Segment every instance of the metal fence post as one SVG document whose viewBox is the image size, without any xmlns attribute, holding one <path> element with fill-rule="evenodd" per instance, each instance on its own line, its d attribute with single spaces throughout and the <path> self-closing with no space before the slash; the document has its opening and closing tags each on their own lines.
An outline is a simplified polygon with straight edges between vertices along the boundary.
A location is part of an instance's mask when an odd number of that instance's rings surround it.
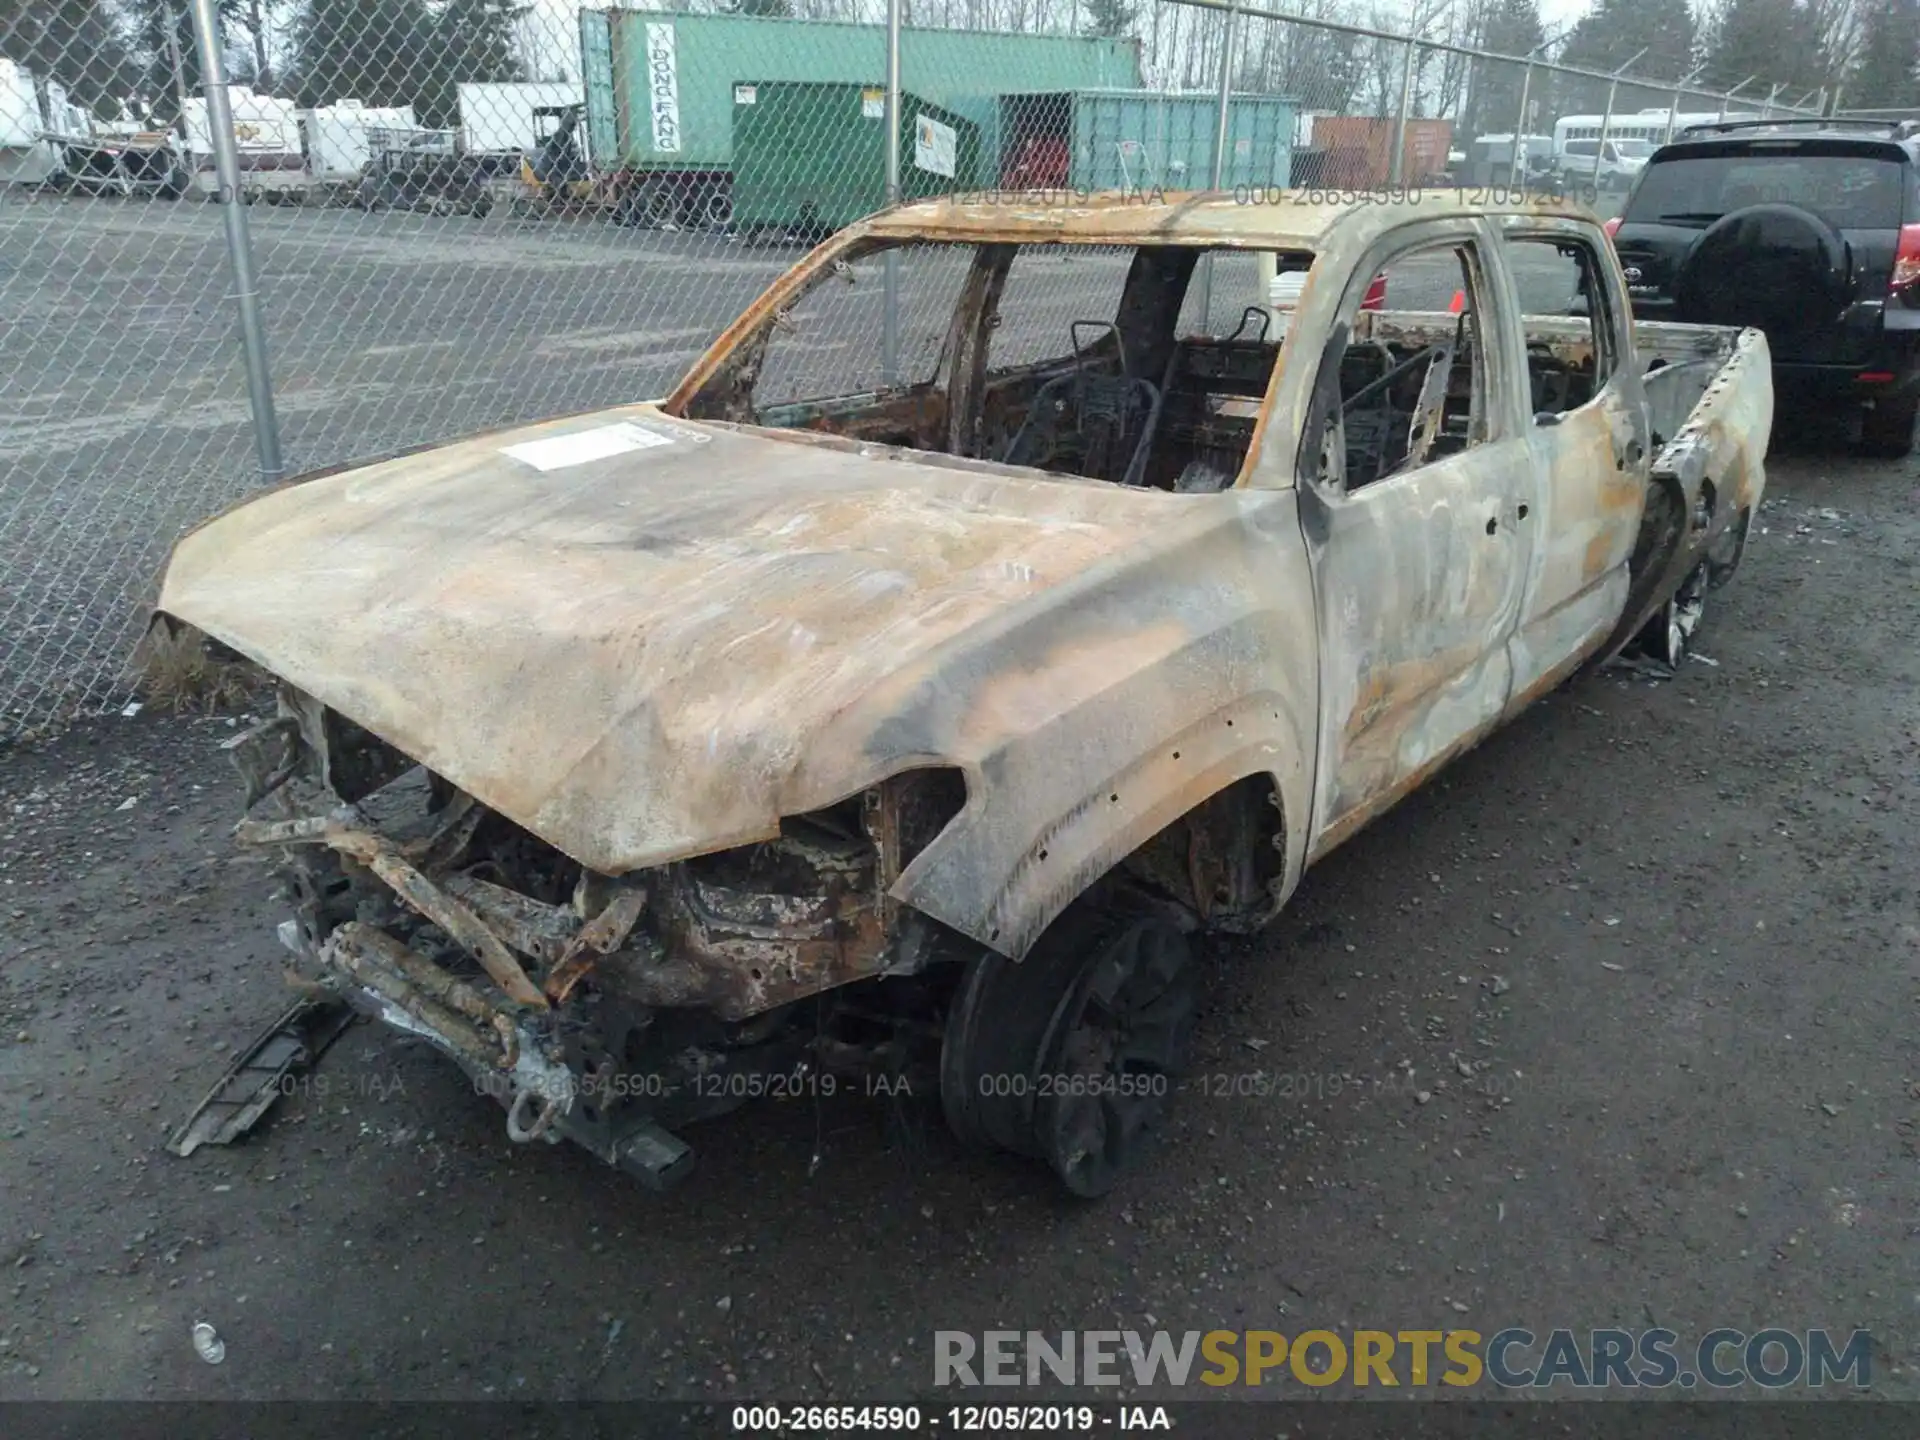
<svg viewBox="0 0 1920 1440">
<path fill-rule="evenodd" d="M 888 135 L 885 171 L 886 200 L 889 207 L 901 201 L 900 155 L 902 110 L 900 53 L 903 0 L 887 0 L 887 71 L 883 121 Z M 898 247 L 888 249 L 883 256 L 883 304 L 882 371 L 888 383 L 900 382 L 900 260 Z"/>
<path fill-rule="evenodd" d="M 1728 116 L 1730 103 L 1735 100 L 1743 89 L 1755 80 L 1758 76 L 1750 76 L 1726 91 L 1721 100 L 1718 117 L 1720 122 L 1725 122 Z"/>
<path fill-rule="evenodd" d="M 1407 129 L 1412 92 L 1416 43 L 1411 37 L 1406 43 L 1401 87 L 1396 121 L 1393 133 L 1393 148 L 1389 163 L 1388 184 L 1390 188 L 1397 188 L 1403 185 L 1405 178 L 1404 169 Z"/>
<path fill-rule="evenodd" d="M 1229 124 L 1232 74 L 1231 65 L 1238 9 L 1232 6 L 1224 14 L 1214 150 L 1212 161 L 1210 188 L 1216 192 L 1223 188 Z M 1214 270 L 1213 258 L 1210 253 L 1205 258 L 1201 281 L 1201 313 L 1203 326 L 1210 323 Z"/>
<path fill-rule="evenodd" d="M 1669 111 L 1668 121 L 1664 143 L 1672 143 L 1683 95 L 1691 85 L 1699 79 L 1702 73 L 1701 69 L 1697 68 L 1678 80 L 1675 86 Z"/>
<path fill-rule="evenodd" d="M 1523 76 L 1523 82 L 1513 138 L 1511 166 L 1508 181 L 1509 185 L 1523 184 L 1525 180 L 1525 162 L 1524 155 L 1533 63 L 1532 52 L 1527 58 Z"/>
<path fill-rule="evenodd" d="M 1618 68 L 1609 82 L 1600 131 L 1596 145 L 1592 188 L 1597 197 L 1601 168 L 1605 160 L 1609 137 L 1611 120 L 1616 101 L 1619 77 L 1647 52 L 1644 47 Z"/>
<path fill-rule="evenodd" d="M 210 130 L 238 314 L 258 460 L 263 480 L 276 481 L 284 472 L 263 323 L 260 312 L 246 209 L 242 193 L 237 144 L 214 0 L 191 0 L 191 13 L 203 74 Z"/>
<path fill-rule="evenodd" d="M 175 102 L 178 108 L 177 127 L 183 141 L 190 143 L 191 138 L 187 117 L 187 105 L 188 95 L 178 33 L 178 18 L 169 11 L 166 45 L 175 95 Z"/>
<path fill-rule="evenodd" d="M 1224 15 L 1215 140 L 1211 177 L 1211 189 L 1222 189 L 1225 173 L 1225 160 L 1230 119 L 1231 64 L 1238 8 L 1230 8 Z"/>
</svg>

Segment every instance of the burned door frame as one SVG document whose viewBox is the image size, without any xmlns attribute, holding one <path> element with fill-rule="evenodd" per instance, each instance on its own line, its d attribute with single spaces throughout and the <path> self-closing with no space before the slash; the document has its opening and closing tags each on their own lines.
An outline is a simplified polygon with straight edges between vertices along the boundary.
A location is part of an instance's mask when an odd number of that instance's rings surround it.
<svg viewBox="0 0 1920 1440">
<path fill-rule="evenodd" d="M 1510 298 L 1503 322 L 1524 361 L 1528 332 L 1516 261 L 1522 245 L 1579 245 L 1596 292 L 1602 314 L 1586 317 L 1592 330 L 1596 373 L 1605 379 L 1586 402 L 1545 421 L 1533 413 L 1531 381 L 1525 362 L 1515 373 L 1537 485 L 1537 501 L 1526 523 L 1534 532 L 1533 553 L 1520 620 L 1510 643 L 1513 675 L 1510 715 L 1566 677 L 1607 638 L 1622 611 L 1629 582 L 1628 565 L 1639 529 L 1652 448 L 1641 380 L 1628 361 L 1634 352 L 1625 290 L 1599 229 L 1581 222 L 1529 216 L 1503 216 L 1498 220 L 1500 269 Z M 1573 360 L 1588 341 L 1567 341 L 1566 357 Z"/>
<path fill-rule="evenodd" d="M 1512 305 L 1497 266 L 1498 231 L 1483 219 L 1464 217 L 1406 225 L 1375 242 L 1352 267 L 1329 332 L 1334 339 L 1315 365 L 1314 390 L 1322 392 L 1374 276 L 1412 255 L 1441 248 L 1463 251 L 1477 326 L 1475 352 L 1486 436 L 1462 451 L 1384 476 L 1351 493 L 1323 483 L 1315 423 L 1306 424 L 1297 466 L 1300 512 L 1316 598 L 1321 698 L 1309 858 L 1325 854 L 1497 724 L 1508 703 L 1511 678 L 1510 640 L 1521 613 L 1531 540 L 1517 518 L 1534 494 L 1533 465 L 1519 411 L 1515 369 L 1525 365 L 1503 313 Z"/>
</svg>

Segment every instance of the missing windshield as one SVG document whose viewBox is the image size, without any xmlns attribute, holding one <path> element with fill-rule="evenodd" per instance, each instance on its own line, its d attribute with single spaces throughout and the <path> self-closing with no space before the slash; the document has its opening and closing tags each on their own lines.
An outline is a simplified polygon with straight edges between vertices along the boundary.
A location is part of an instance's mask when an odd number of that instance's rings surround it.
<svg viewBox="0 0 1920 1440">
<path fill-rule="evenodd" d="M 816 434 L 1183 493 L 1221 490 L 1235 483 L 1246 465 L 1283 336 L 1251 255 L 1213 254 L 1210 286 L 1195 283 L 1205 251 L 1189 244 L 926 243 L 855 247 L 830 261 L 737 341 L 732 352 L 684 405 L 687 417 Z M 890 319 L 886 299 L 890 282 L 900 297 Z M 1282 257 L 1304 269 L 1310 256 Z"/>
</svg>

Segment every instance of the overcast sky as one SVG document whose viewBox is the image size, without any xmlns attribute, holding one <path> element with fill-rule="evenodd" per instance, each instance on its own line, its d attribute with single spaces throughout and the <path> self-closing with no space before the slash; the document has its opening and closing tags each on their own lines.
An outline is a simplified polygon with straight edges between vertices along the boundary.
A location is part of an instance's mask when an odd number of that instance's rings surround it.
<svg viewBox="0 0 1920 1440">
<path fill-rule="evenodd" d="M 1540 8 L 1543 24 L 1550 37 L 1564 28 L 1569 28 L 1590 8 L 1587 0 L 1541 0 Z"/>
</svg>

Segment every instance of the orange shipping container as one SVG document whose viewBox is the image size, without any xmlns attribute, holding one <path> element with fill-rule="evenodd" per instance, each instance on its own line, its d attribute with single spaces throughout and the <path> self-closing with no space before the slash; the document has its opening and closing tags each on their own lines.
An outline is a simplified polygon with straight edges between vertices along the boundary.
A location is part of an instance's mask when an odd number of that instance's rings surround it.
<svg viewBox="0 0 1920 1440">
<path fill-rule="evenodd" d="M 1452 135 L 1452 121 L 1445 119 L 1410 119 L 1406 127 L 1403 176 L 1406 185 L 1418 185 L 1429 177 L 1439 177 L 1445 173 Z"/>
</svg>

